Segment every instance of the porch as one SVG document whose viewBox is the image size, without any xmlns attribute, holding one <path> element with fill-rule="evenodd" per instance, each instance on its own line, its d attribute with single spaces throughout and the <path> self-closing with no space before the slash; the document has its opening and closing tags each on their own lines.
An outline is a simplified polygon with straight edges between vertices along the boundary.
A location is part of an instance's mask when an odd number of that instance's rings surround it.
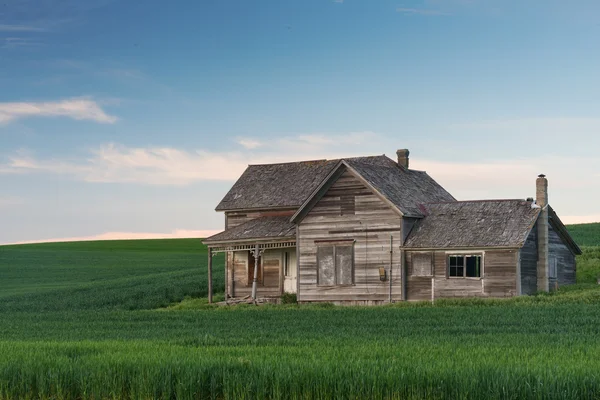
<svg viewBox="0 0 600 400">
<path fill-rule="evenodd" d="M 204 241 L 208 248 L 208 275 L 209 279 L 208 296 L 209 302 L 212 302 L 212 281 L 213 255 L 220 253 L 226 253 L 225 272 L 225 300 L 232 299 L 244 299 L 269 301 L 277 299 L 285 292 L 292 293 L 297 293 L 297 274 L 295 226 L 289 222 L 289 217 L 262 217 L 247 222 L 209 238 Z"/>
</svg>

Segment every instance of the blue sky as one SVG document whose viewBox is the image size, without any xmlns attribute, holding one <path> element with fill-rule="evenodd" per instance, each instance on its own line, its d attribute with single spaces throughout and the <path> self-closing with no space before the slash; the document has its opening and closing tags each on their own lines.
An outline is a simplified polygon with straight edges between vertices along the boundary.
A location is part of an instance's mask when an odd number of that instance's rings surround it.
<svg viewBox="0 0 600 400">
<path fill-rule="evenodd" d="M 491 198 L 523 198 L 534 195 L 536 175 L 546 173 L 550 183 L 550 202 L 566 223 L 600 221 L 600 162 L 596 156 L 600 143 L 600 20 L 600 5 L 597 1 L 513 0 L 385 0 L 219 1 L 3 0 L 0 4 L 0 222 L 0 243 L 80 237 L 136 237 L 200 235 L 223 228 L 223 217 L 213 209 L 248 164 L 375 154 L 395 155 L 396 148 L 410 148 L 412 167 L 426 170 L 458 199 Z"/>
</svg>

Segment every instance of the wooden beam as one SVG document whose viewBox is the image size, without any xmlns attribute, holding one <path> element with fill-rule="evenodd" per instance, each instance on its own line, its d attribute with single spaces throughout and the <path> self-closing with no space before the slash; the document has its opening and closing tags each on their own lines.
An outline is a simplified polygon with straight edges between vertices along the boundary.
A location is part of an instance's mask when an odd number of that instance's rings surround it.
<svg viewBox="0 0 600 400">
<path fill-rule="evenodd" d="M 258 269 L 259 267 L 258 262 L 260 255 L 259 245 L 257 243 L 254 252 L 255 262 L 252 287 L 252 294 L 251 296 L 252 300 L 256 300 L 257 292 Z M 263 278 L 263 283 L 264 281 L 264 276 Z"/>
<path fill-rule="evenodd" d="M 208 302 L 212 304 L 213 297 L 212 276 L 212 262 L 213 256 L 212 249 L 208 247 Z"/>
</svg>

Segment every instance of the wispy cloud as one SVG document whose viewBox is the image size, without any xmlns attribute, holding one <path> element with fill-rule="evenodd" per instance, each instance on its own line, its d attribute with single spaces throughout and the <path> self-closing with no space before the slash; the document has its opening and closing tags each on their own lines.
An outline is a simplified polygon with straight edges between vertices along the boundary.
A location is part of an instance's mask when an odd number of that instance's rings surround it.
<svg viewBox="0 0 600 400">
<path fill-rule="evenodd" d="M 439 10 L 434 9 L 416 8 L 408 8 L 400 7 L 396 9 L 396 11 L 405 15 L 412 15 L 435 16 L 441 16 L 450 15 L 450 13 Z"/>
<path fill-rule="evenodd" d="M 40 46 L 42 43 L 39 41 L 34 39 L 19 37 L 5 37 L 0 39 L 0 49 L 12 49 L 24 47 L 33 47 Z"/>
<path fill-rule="evenodd" d="M 28 25 L 12 25 L 0 24 L 0 32 L 43 32 L 47 31 L 47 28 L 40 27 Z"/>
<path fill-rule="evenodd" d="M 238 138 L 237 143 L 247 149 L 255 149 L 261 146 L 263 144 L 259 141 L 254 139 L 250 139 Z"/>
<path fill-rule="evenodd" d="M 112 143 L 104 145 L 78 160 L 40 159 L 22 150 L 9 157 L 7 162 L 0 164 L 0 174 L 19 174 L 46 173 L 69 176 L 75 179 L 90 182 L 119 183 L 133 183 L 151 185 L 188 185 L 195 182 L 210 181 L 232 181 L 238 178 L 248 164 L 256 164 L 293 161 L 320 158 L 335 158 L 362 154 L 377 135 L 370 132 L 334 136 L 316 135 L 303 135 L 296 137 L 285 137 L 269 141 L 249 152 L 248 143 L 239 145 L 245 150 L 238 149 L 226 152 L 218 152 L 202 150 L 190 151 L 168 147 L 148 147 L 132 148 Z"/>
<path fill-rule="evenodd" d="M 106 123 L 111 124 L 117 122 L 117 117 L 107 114 L 95 100 L 85 98 L 73 98 L 59 101 L 49 102 L 14 102 L 0 103 L 0 124 L 10 122 L 19 119 L 35 117 L 66 117 L 77 120 L 89 120 L 100 123 Z"/>
</svg>

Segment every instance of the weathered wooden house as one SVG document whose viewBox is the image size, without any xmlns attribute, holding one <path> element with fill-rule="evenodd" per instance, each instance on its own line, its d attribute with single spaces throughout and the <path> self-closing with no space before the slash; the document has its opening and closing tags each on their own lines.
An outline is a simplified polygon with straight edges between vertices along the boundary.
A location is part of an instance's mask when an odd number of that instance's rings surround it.
<svg viewBox="0 0 600 400">
<path fill-rule="evenodd" d="M 407 300 L 429 300 L 452 297 L 507 297 L 552 290 L 558 286 L 575 282 L 575 255 L 582 253 L 548 203 L 547 179 L 541 174 L 536 181 L 536 199 L 458 201 L 425 172 L 409 169 L 409 150 L 398 150 L 396 161 L 380 156 L 249 166 L 216 208 L 225 213 L 225 231 L 205 240 L 209 248 L 209 272 L 212 276 L 212 253 L 226 252 L 226 296 L 231 297 L 277 297 L 285 292 L 296 293 L 299 302 L 332 302 L 340 304 L 377 304 Z"/>
</svg>

